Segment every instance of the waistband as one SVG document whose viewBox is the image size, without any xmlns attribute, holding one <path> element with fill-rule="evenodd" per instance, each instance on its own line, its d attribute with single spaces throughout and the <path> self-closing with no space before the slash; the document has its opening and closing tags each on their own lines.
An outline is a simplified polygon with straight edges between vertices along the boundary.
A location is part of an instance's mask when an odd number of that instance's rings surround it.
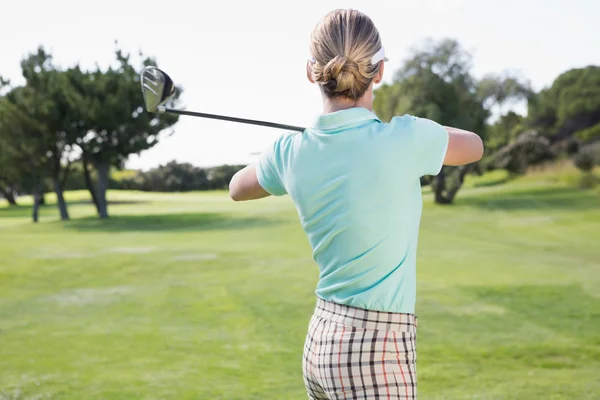
<svg viewBox="0 0 600 400">
<path fill-rule="evenodd" d="M 326 320 L 360 329 L 416 333 L 417 323 L 417 317 L 413 314 L 384 312 L 380 311 L 367 310 L 339 304 L 328 301 L 321 298 L 317 298 L 317 302 L 315 307 L 314 316 L 322 318 Z"/>
</svg>

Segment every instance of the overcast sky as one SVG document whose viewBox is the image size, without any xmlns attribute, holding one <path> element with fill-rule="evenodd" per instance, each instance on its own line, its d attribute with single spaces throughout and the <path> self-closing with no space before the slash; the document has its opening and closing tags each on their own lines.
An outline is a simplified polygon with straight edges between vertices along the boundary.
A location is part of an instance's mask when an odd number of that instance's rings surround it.
<svg viewBox="0 0 600 400">
<path fill-rule="evenodd" d="M 184 105 L 191 110 L 306 126 L 322 111 L 319 91 L 306 80 L 305 70 L 310 32 L 322 15 L 335 8 L 356 8 L 368 14 L 379 28 L 390 61 L 387 66 L 388 80 L 412 47 L 427 38 L 453 37 L 474 54 L 474 75 L 507 70 L 518 71 L 529 79 L 537 90 L 550 84 L 556 76 L 570 68 L 600 63 L 600 1 L 590 0 L 405 0 L 376 1 L 372 0 L 309 0 L 168 1 L 106 0 L 100 1 L 34 0 L 4 0 L 2 4 L 2 20 L 0 24 L 0 75 L 10 78 L 15 83 L 21 83 L 19 60 L 42 44 L 54 55 L 55 63 L 64 66 L 80 63 L 83 67 L 108 66 L 114 59 L 114 39 L 118 40 L 123 49 L 136 54 L 138 50 L 157 58 L 159 64 L 185 91 L 182 97 Z M 146 169 L 174 159 L 200 166 L 250 162 L 256 157 L 250 153 L 261 151 L 280 134 L 278 130 L 182 116 L 173 135 L 163 140 L 153 148 L 130 160 L 128 167 Z"/>
</svg>

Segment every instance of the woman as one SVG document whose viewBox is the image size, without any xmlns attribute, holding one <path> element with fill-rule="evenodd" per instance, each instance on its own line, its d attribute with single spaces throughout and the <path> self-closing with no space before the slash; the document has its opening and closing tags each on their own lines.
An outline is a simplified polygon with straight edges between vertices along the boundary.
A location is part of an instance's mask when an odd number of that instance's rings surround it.
<svg viewBox="0 0 600 400">
<path fill-rule="evenodd" d="M 479 135 L 457 129 L 444 127 L 433 121 L 408 115 L 395 117 L 388 123 L 382 123 L 372 111 L 373 85 L 382 82 L 385 56 L 378 31 L 369 17 L 355 10 L 335 10 L 324 17 L 313 31 L 310 48 L 312 55 L 307 64 L 307 78 L 321 89 L 324 111 L 305 132 L 283 135 L 261 155 L 258 162 L 239 171 L 230 182 L 230 196 L 235 202 L 288 194 L 294 202 L 320 271 L 316 292 L 317 301 L 306 339 L 303 358 L 304 380 L 310 399 L 398 399 L 417 399 L 416 336 L 417 319 L 415 313 L 417 240 L 422 207 L 420 176 L 439 174 L 443 165 L 463 165 L 479 160 L 484 150 Z"/>
</svg>

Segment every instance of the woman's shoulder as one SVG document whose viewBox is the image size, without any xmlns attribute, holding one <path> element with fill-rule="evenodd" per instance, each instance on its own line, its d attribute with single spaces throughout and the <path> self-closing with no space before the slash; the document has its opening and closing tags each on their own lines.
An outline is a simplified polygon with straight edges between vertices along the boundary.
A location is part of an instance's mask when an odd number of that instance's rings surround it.
<svg viewBox="0 0 600 400">
<path fill-rule="evenodd" d="M 419 135 L 424 132 L 427 134 L 427 132 L 438 132 L 445 133 L 446 129 L 440 124 L 434 120 L 409 114 L 405 114 L 391 118 L 390 122 L 386 124 L 389 128 L 389 129 L 395 133 L 402 133 L 406 135 Z"/>
<path fill-rule="evenodd" d="M 301 139 L 302 135 L 302 132 L 289 131 L 287 131 L 283 133 L 275 140 L 276 145 L 280 147 L 288 147 L 292 145 L 297 140 Z"/>
<path fill-rule="evenodd" d="M 414 126 L 420 118 L 416 116 L 409 114 L 405 114 L 403 115 L 395 116 L 391 118 L 387 125 L 393 128 L 402 129 L 408 129 L 414 127 Z"/>
<path fill-rule="evenodd" d="M 380 133 L 380 137 L 389 139 L 394 141 L 408 138 L 416 131 L 416 122 L 418 118 L 412 115 L 406 114 L 392 117 L 389 121 L 382 122 L 379 129 Z"/>
<path fill-rule="evenodd" d="M 282 133 L 273 141 L 271 143 L 269 150 L 280 157 L 293 153 L 302 136 L 302 132 L 289 132 L 285 131 L 287 132 Z"/>
</svg>

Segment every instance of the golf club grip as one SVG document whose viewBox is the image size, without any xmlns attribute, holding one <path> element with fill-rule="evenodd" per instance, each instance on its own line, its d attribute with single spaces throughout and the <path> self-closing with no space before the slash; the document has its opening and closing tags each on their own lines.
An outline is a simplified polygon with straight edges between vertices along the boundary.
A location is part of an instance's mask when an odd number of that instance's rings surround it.
<svg viewBox="0 0 600 400">
<path fill-rule="evenodd" d="M 219 115 L 202 113 L 196 112 L 173 109 L 161 107 L 158 111 L 168 113 L 191 116 L 235 122 L 255 125 L 268 127 L 301 132 L 305 131 L 305 128 L 296 126 L 282 124 L 270 122 L 238 118 Z"/>
</svg>

